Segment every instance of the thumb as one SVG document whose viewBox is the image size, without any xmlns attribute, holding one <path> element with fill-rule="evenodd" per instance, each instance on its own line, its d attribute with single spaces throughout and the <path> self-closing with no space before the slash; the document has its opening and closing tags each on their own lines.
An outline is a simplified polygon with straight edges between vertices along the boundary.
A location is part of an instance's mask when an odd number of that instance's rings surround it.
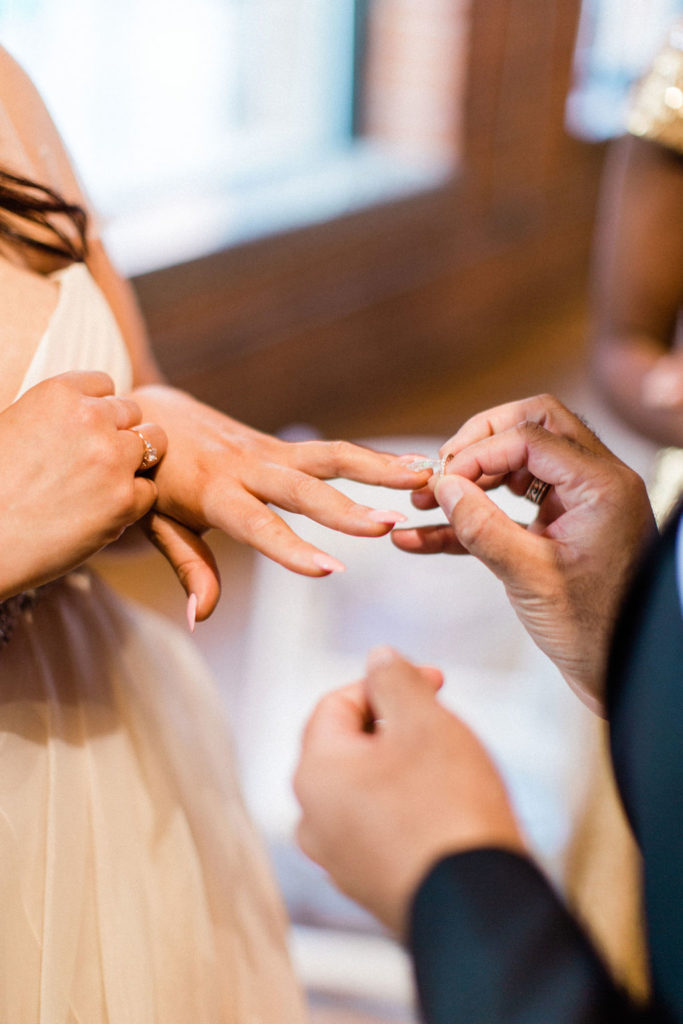
<svg viewBox="0 0 683 1024">
<path fill-rule="evenodd" d="M 171 518 L 156 512 L 147 516 L 142 522 L 143 529 L 149 539 L 165 557 L 170 564 L 188 596 L 195 595 L 197 603 L 196 610 L 196 618 L 201 621 L 209 617 L 217 605 L 220 595 L 220 576 L 213 553 L 206 542 L 198 534 Z"/>
<path fill-rule="evenodd" d="M 381 720 L 388 725 L 396 726 L 407 719 L 414 720 L 421 707 L 433 705 L 435 695 L 443 681 L 441 673 L 433 669 L 422 669 L 405 659 L 389 646 L 381 646 L 373 649 L 368 656 L 367 669 L 364 685 L 368 703 L 375 721 Z"/>
<path fill-rule="evenodd" d="M 506 584 L 516 582 L 522 569 L 527 578 L 533 564 L 537 561 L 543 545 L 547 545 L 549 541 L 531 533 L 508 517 L 478 486 L 465 478 L 452 474 L 440 478 L 435 487 L 435 497 L 450 522 L 459 541 L 468 552 L 476 557 Z"/>
</svg>

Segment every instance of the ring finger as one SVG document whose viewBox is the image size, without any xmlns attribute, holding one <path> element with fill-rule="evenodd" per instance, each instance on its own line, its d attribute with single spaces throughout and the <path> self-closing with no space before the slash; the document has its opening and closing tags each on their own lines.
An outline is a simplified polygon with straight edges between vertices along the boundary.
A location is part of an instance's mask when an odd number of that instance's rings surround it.
<svg viewBox="0 0 683 1024">
<path fill-rule="evenodd" d="M 119 432 L 121 443 L 125 448 L 126 460 L 133 468 L 134 472 L 143 471 L 157 464 L 165 455 L 167 448 L 167 438 L 164 430 L 155 423 L 144 423 L 122 429 Z"/>
</svg>

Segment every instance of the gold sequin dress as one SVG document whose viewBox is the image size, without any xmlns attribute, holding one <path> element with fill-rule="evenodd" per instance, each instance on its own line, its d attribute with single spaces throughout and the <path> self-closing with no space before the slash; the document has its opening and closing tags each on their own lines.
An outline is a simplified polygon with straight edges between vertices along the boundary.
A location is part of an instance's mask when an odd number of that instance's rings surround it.
<svg viewBox="0 0 683 1024">
<path fill-rule="evenodd" d="M 683 18 L 672 26 L 665 44 L 656 57 L 651 68 L 636 88 L 630 107 L 627 122 L 628 131 L 634 135 L 652 140 L 683 154 Z"/>
</svg>

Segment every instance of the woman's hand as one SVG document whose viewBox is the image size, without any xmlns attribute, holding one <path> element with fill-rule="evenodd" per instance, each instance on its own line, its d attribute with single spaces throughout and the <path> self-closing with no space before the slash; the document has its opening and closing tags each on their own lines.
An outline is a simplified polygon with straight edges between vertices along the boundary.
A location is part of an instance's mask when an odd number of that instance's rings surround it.
<svg viewBox="0 0 683 1024">
<path fill-rule="evenodd" d="M 161 458 L 167 449 L 164 431 L 153 423 L 141 424 L 141 409 L 130 399 L 114 397 L 112 378 L 101 372 L 71 372 L 41 382 L 0 413 L 0 476 L 2 482 L 2 512 L 0 516 L 0 600 L 53 579 L 78 565 L 108 543 L 118 538 L 125 528 L 147 513 L 157 497 L 157 489 L 153 480 L 137 475 L 146 448 L 139 431 Z"/>
<path fill-rule="evenodd" d="M 443 446 L 442 453 L 449 458 L 445 475 L 414 496 L 419 508 L 439 503 L 450 522 L 442 526 L 394 532 L 393 540 L 402 550 L 420 553 L 472 553 L 488 566 L 503 582 L 514 609 L 536 644 L 553 660 L 571 686 L 588 706 L 601 714 L 606 659 L 616 617 L 645 540 L 655 528 L 643 481 L 598 440 L 583 422 L 552 397 L 543 396 L 498 407 L 471 419 Z M 504 484 L 522 496 L 534 477 L 553 485 L 534 522 L 527 528 L 512 522 L 482 491 Z"/>
<path fill-rule="evenodd" d="M 429 869 L 441 856 L 487 845 L 523 851 L 524 843 L 500 775 L 481 743 L 466 725 L 437 702 L 434 696 L 442 677 L 433 669 L 417 668 L 386 647 L 372 653 L 365 680 L 323 697 L 306 727 L 294 787 L 303 811 L 297 837 L 303 851 L 327 870 L 336 884 L 400 934 L 404 933 L 412 894 Z"/>
<path fill-rule="evenodd" d="M 302 514 L 333 529 L 360 536 L 381 536 L 406 517 L 390 510 L 377 510 L 355 503 L 323 480 L 341 476 L 367 483 L 409 489 L 428 479 L 428 471 L 418 476 L 407 466 L 412 457 L 402 460 L 394 456 L 375 452 L 346 442 L 310 441 L 292 444 L 254 430 L 201 403 L 179 390 L 158 384 L 137 389 L 133 394 L 144 410 L 146 417 L 162 424 L 169 438 L 168 453 L 155 477 L 159 490 L 157 509 L 165 518 L 165 524 L 176 522 L 196 534 L 214 526 L 294 571 L 308 576 L 322 576 L 345 567 L 333 557 L 298 537 L 267 504 Z M 200 619 L 211 613 L 215 602 L 202 587 L 197 614 Z M 195 577 L 200 587 L 201 572 Z"/>
</svg>

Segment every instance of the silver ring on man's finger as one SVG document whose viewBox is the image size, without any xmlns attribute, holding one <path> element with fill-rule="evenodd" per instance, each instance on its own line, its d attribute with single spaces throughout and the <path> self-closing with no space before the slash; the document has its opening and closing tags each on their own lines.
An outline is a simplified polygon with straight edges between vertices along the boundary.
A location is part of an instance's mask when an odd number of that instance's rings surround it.
<svg viewBox="0 0 683 1024">
<path fill-rule="evenodd" d="M 544 500 L 551 486 L 549 483 L 543 481 L 536 477 L 533 477 L 525 493 L 525 498 L 537 505 L 540 506 Z"/>
<path fill-rule="evenodd" d="M 144 448 L 141 460 L 137 472 L 144 471 L 154 466 L 159 460 L 158 452 L 144 436 L 139 430 L 132 429 L 132 432 L 136 434 L 143 442 Z"/>
</svg>

